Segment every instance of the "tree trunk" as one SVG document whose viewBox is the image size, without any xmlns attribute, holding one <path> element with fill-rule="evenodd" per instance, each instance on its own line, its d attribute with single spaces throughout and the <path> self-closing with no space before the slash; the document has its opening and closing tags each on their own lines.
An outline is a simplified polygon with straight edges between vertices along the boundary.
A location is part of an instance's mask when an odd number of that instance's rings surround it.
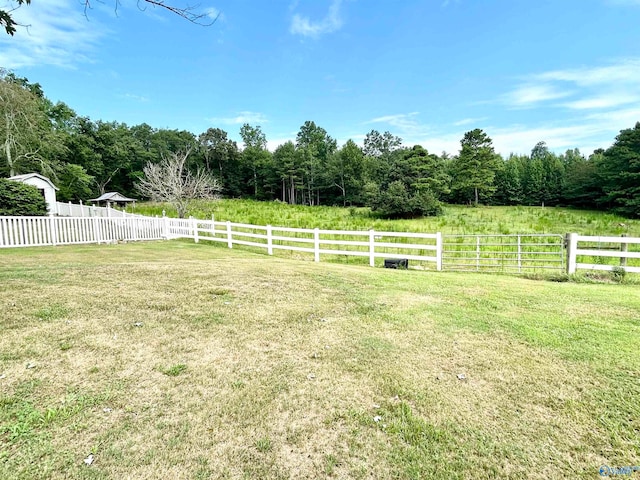
<svg viewBox="0 0 640 480">
<path fill-rule="evenodd" d="M 255 167 L 254 168 L 253 172 L 254 188 L 254 197 L 258 198 L 257 197 L 258 190 L 257 187 L 257 173 Z"/>
<path fill-rule="evenodd" d="M 475 206 L 477 207 L 479 202 L 479 198 L 478 189 L 476 186 L 474 190 L 475 194 Z"/>
<path fill-rule="evenodd" d="M 5 152 L 9 169 L 9 176 L 12 176 L 11 177 L 15 175 L 15 169 L 13 163 L 10 146 L 7 137 L 7 141 L 5 141 Z"/>
<path fill-rule="evenodd" d="M 14 177 L 15 173 L 15 168 L 11 154 L 10 141 L 11 136 L 10 127 L 9 115 L 7 113 L 6 118 L 6 136 L 4 145 L 7 162 L 9 169 L 9 175 Z"/>
</svg>

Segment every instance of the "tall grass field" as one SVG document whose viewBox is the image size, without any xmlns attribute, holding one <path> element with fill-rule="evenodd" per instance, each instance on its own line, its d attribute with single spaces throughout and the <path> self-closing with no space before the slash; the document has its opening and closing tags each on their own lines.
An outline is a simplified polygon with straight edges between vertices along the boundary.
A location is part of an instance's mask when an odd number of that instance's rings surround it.
<svg viewBox="0 0 640 480">
<path fill-rule="evenodd" d="M 571 232 L 589 236 L 621 236 L 640 237 L 640 221 L 602 212 L 553 207 L 487 207 L 447 206 L 443 215 L 409 220 L 386 220 L 378 218 L 367 208 L 313 207 L 286 204 L 279 202 L 259 202 L 247 200 L 221 200 L 216 202 L 208 201 L 194 202 L 190 212 L 195 218 L 251 224 L 301 228 L 316 228 L 328 230 L 414 232 L 431 233 L 441 232 L 444 236 L 443 269 L 449 269 L 507 273 L 535 273 L 549 276 L 560 274 L 566 270 L 566 252 L 563 247 L 565 234 Z M 169 216 L 175 216 L 175 210 L 168 204 L 143 203 L 136 206 L 134 212 L 149 215 L 162 215 L 163 211 Z M 602 264 L 616 267 L 622 264 L 621 258 L 581 256 L 577 261 L 588 264 Z M 346 263 L 367 264 L 367 258 L 327 255 L 324 260 Z M 621 244 L 596 242 L 588 244 L 589 249 L 621 250 Z M 362 236 L 324 236 L 331 240 L 364 241 Z M 630 267 L 640 267 L 640 258 L 631 258 L 624 264 Z M 417 269 L 434 268 L 431 264 L 423 262 L 412 262 Z M 640 244 L 628 246 L 628 252 L 640 252 Z M 264 230 L 245 229 L 249 234 L 264 233 Z M 387 249 L 388 253 L 401 254 L 401 250 Z M 523 262 L 519 261 L 521 249 L 518 244 L 522 244 Z M 368 247 L 352 248 L 354 250 L 366 251 Z M 392 241 L 401 243 L 407 240 L 398 239 Z M 514 238 L 523 234 L 527 238 Z M 286 252 L 289 257 L 298 255 Z"/>
<path fill-rule="evenodd" d="M 574 232 L 584 235 L 627 235 L 640 237 L 640 221 L 604 212 L 554 207 L 510 207 L 488 206 L 473 207 L 449 205 L 445 207 L 443 215 L 410 220 L 386 220 L 377 218 L 368 208 L 349 208 L 322 206 L 312 207 L 275 202 L 262 202 L 247 200 L 224 199 L 217 201 L 198 201 L 193 203 L 190 215 L 202 219 L 210 219 L 213 215 L 216 220 L 262 225 L 308 228 L 359 230 L 397 231 L 454 234 L 562 234 Z M 146 202 L 135 205 L 133 212 L 148 215 L 161 215 L 164 210 L 168 216 L 176 216 L 175 209 L 169 205 Z"/>
<path fill-rule="evenodd" d="M 557 283 L 488 275 L 386 270 L 276 258 L 180 241 L 132 244 L 52 247 L 0 251 L 0 479 L 311 479 L 456 479 L 501 478 L 521 479 L 599 478 L 599 468 L 637 465 L 640 454 L 640 290 L 630 285 Z"/>
</svg>

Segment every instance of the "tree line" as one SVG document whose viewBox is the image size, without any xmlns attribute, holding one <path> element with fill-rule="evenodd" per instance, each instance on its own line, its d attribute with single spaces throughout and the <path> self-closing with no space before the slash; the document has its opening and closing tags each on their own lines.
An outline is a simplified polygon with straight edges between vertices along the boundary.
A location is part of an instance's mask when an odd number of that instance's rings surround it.
<svg viewBox="0 0 640 480">
<path fill-rule="evenodd" d="M 49 176 L 60 189 L 58 196 L 63 201 L 87 200 L 107 191 L 118 191 L 126 195 L 139 196 L 136 186 L 144 176 L 144 168 L 178 152 L 191 151 L 185 163 L 188 170 L 208 173 L 219 181 L 225 197 L 243 197 L 310 205 L 368 206 L 381 215 L 389 217 L 408 217 L 439 214 L 442 203 L 505 205 L 559 205 L 613 210 L 629 216 L 640 216 L 640 123 L 619 133 L 611 147 L 597 150 L 587 157 L 576 148 L 557 155 L 541 141 L 527 155 L 512 154 L 505 158 L 495 152 L 489 135 L 478 128 L 465 133 L 458 154 L 434 154 L 419 145 L 404 145 L 402 139 L 389 132 L 369 131 L 361 147 L 350 139 L 342 146 L 314 121 L 307 121 L 300 127 L 295 140 L 280 145 L 272 152 L 267 149 L 267 139 L 260 126 L 245 124 L 240 129 L 241 145 L 231 139 L 222 128 L 210 128 L 197 135 L 186 130 L 158 129 L 145 123 L 131 126 L 118 122 L 106 122 L 79 115 L 63 102 L 54 103 L 47 99 L 40 85 L 7 71 L 0 71 L 0 176 L 9 176 L 22 173 L 37 172 Z"/>
</svg>

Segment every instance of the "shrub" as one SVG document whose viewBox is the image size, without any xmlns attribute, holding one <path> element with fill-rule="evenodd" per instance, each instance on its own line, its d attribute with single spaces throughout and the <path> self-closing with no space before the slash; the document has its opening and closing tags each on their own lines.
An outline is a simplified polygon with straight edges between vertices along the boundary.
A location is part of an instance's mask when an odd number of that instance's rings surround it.
<svg viewBox="0 0 640 480">
<path fill-rule="evenodd" d="M 41 216 L 47 214 L 47 205 L 39 189 L 33 186 L 18 182 L 6 179 L 0 179 L 0 216 Z"/>
<path fill-rule="evenodd" d="M 626 270 L 622 267 L 618 266 L 614 266 L 611 271 L 611 277 L 613 281 L 619 283 L 623 282 L 626 276 Z"/>
<path fill-rule="evenodd" d="M 386 218 L 412 218 L 424 216 L 433 216 L 441 214 L 442 210 L 440 203 L 433 193 L 427 189 L 420 191 L 409 191 L 404 183 L 397 181 L 391 182 L 386 190 L 380 189 L 376 192 L 375 189 L 371 189 L 370 204 L 373 211 Z"/>
</svg>

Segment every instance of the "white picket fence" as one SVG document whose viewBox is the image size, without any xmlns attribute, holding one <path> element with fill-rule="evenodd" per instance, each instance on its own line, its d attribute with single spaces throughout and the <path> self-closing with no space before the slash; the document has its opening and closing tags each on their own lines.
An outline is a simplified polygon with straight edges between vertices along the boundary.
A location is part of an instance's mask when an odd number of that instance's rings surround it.
<svg viewBox="0 0 640 480">
<path fill-rule="evenodd" d="M 441 233 L 423 233 L 335 230 L 265 226 L 209 220 L 135 216 L 119 217 L 50 217 L 0 217 L 0 248 L 97 243 L 185 238 L 226 244 L 230 249 L 237 245 L 263 249 L 271 256 L 277 250 L 311 254 L 317 263 L 324 256 L 334 258 L 340 256 L 366 258 L 372 267 L 379 258 L 412 260 L 422 267 L 443 270 L 443 256 L 454 255 L 454 260 L 446 260 L 445 269 L 459 269 L 469 259 L 453 248 L 457 243 L 450 243 L 443 253 L 443 237 Z M 532 251 L 525 251 L 519 235 L 514 249 L 511 241 L 499 244 L 493 239 L 485 245 L 476 239 L 474 253 L 476 261 L 473 266 L 479 271 L 479 255 L 484 255 L 494 269 L 498 262 L 518 261 L 518 272 L 524 271 L 523 256 L 540 256 L 539 266 L 532 262 L 531 269 L 552 268 L 572 274 L 581 269 L 612 271 L 621 268 L 627 272 L 640 273 L 640 238 L 603 236 L 584 236 L 573 233 L 566 235 L 566 265 L 562 261 L 562 243 L 538 241 L 530 245 Z M 482 247 L 488 248 L 486 254 L 481 251 Z M 541 249 L 549 243 L 551 249 Z M 457 260 L 456 254 L 464 256 Z M 553 255 L 551 263 L 548 255 Z"/>
<path fill-rule="evenodd" d="M 158 240 L 163 238 L 163 224 L 161 218 L 143 217 L 111 218 L 99 217 L 28 217 L 14 216 L 12 217 L 0 217 L 0 247 L 20 247 L 99 243 L 111 243 L 119 241 Z"/>
<path fill-rule="evenodd" d="M 88 206 L 89 205 L 67 203 L 61 202 L 56 202 L 56 211 L 57 215 L 67 217 L 105 217 L 110 218 L 139 217 L 143 217 L 142 215 L 129 213 L 125 211 L 116 209 L 110 207 Z"/>
</svg>

